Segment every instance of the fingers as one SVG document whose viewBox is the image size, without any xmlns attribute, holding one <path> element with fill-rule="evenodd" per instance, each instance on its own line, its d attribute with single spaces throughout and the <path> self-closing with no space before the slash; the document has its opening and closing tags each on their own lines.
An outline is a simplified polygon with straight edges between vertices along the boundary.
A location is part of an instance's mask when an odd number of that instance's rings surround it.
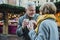
<svg viewBox="0 0 60 40">
<path fill-rule="evenodd" d="M 30 30 L 34 29 L 34 24 L 33 23 L 29 21 L 29 24 L 27 26 L 28 29 Z"/>
<path fill-rule="evenodd" d="M 28 19 L 24 19 L 22 25 L 23 29 L 24 28 L 29 24 L 29 20 Z"/>
</svg>

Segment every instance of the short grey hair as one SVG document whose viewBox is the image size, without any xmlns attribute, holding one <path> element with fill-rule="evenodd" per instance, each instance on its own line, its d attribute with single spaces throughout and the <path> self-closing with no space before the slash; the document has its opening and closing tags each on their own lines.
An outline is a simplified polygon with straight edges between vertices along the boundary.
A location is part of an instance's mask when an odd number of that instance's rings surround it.
<svg viewBox="0 0 60 40">
<path fill-rule="evenodd" d="M 55 4 L 51 2 L 47 2 L 45 3 L 41 6 L 39 10 L 43 13 L 41 14 L 47 14 L 45 13 L 50 14 L 55 14 L 57 9 L 55 5 L 53 5 Z"/>
<path fill-rule="evenodd" d="M 33 6 L 35 9 L 35 3 L 30 1 L 28 2 L 27 2 L 25 7 L 26 9 L 31 6 Z"/>
</svg>

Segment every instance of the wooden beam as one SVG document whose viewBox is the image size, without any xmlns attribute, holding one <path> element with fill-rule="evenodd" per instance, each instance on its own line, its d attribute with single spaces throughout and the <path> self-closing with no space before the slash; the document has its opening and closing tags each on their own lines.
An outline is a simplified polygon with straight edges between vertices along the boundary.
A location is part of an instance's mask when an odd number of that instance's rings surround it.
<svg viewBox="0 0 60 40">
<path fill-rule="evenodd" d="M 5 13 L 4 17 L 4 21 L 3 30 L 3 34 L 8 34 L 8 13 L 4 12 Z"/>
</svg>

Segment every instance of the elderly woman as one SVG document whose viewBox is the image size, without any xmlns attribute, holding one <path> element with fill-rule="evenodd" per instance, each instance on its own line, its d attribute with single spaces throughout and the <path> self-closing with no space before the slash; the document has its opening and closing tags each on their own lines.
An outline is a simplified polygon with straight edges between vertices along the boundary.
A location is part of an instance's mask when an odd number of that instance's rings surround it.
<svg viewBox="0 0 60 40">
<path fill-rule="evenodd" d="M 58 30 L 56 22 L 56 19 L 54 15 L 56 12 L 56 8 L 54 4 L 50 2 L 49 4 L 48 2 L 44 4 L 40 7 L 40 13 L 42 13 L 42 16 L 39 16 L 37 20 L 37 26 L 34 30 L 34 26 L 27 29 L 29 29 L 29 35 L 31 39 L 32 40 L 59 40 Z"/>
</svg>

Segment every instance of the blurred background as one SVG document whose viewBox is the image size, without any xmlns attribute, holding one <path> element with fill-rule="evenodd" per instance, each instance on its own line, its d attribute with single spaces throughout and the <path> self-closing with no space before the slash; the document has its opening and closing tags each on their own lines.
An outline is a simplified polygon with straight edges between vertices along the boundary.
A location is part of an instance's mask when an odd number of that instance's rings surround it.
<svg viewBox="0 0 60 40">
<path fill-rule="evenodd" d="M 36 8 L 36 13 L 39 13 L 39 9 L 42 4 L 46 2 L 52 2 L 56 5 L 57 9 L 57 13 L 55 15 L 57 20 L 56 24 L 57 22 L 58 27 L 59 31 L 58 29 L 60 35 L 60 0 L 0 0 L 0 40 L 21 40 L 21 38 L 19 38 L 16 34 L 17 24 L 19 16 L 20 18 L 23 14 L 24 16 L 25 10 L 25 5 L 26 7 L 25 3 L 29 1 L 31 1 L 35 2 Z"/>
</svg>

